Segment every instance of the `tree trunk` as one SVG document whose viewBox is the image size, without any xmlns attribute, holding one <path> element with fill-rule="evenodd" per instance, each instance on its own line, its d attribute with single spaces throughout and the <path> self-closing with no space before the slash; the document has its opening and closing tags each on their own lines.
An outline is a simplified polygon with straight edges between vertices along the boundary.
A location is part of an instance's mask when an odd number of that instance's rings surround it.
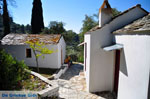
<svg viewBox="0 0 150 99">
<path fill-rule="evenodd" d="M 33 50 L 35 57 L 37 67 L 37 71 L 39 74 L 39 70 L 38 59 L 36 56 L 37 55 L 35 51 L 36 50 Z"/>
<path fill-rule="evenodd" d="M 39 74 L 39 67 L 38 62 L 38 58 L 36 56 L 36 61 L 37 67 L 37 71 Z"/>
</svg>

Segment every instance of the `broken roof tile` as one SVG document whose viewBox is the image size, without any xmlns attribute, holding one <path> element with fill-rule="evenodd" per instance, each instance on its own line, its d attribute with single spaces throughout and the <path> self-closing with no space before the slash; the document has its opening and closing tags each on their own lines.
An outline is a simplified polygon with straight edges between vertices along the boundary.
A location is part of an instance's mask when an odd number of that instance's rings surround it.
<svg viewBox="0 0 150 99">
<path fill-rule="evenodd" d="M 127 25 L 124 27 L 120 29 L 113 32 L 114 34 L 121 33 L 129 33 L 134 32 L 132 33 L 143 31 L 149 31 L 150 34 L 150 14 L 146 15 L 148 16 L 144 16 L 144 17 L 139 19 L 128 25 Z"/>
<path fill-rule="evenodd" d="M 59 41 L 61 37 L 61 35 L 59 34 L 10 34 L 6 35 L 1 41 L 1 44 L 4 45 L 25 45 L 26 43 L 26 41 L 37 42 L 37 41 L 41 43 L 48 44 L 55 44 L 59 43 Z"/>
</svg>

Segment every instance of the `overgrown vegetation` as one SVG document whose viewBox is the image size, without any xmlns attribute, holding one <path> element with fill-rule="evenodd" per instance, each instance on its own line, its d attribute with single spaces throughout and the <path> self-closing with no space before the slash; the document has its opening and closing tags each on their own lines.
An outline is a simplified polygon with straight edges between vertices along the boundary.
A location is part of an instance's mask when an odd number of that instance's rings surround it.
<svg viewBox="0 0 150 99">
<path fill-rule="evenodd" d="M 25 69 L 29 69 L 24 63 L 23 61 L 18 61 L 9 54 L 4 51 L 5 50 L 0 50 L 0 90 L 31 90 L 38 91 L 44 89 L 45 89 L 47 84 L 38 78 L 32 75 L 28 72 L 25 71 Z"/>
<path fill-rule="evenodd" d="M 39 78 L 32 75 L 30 75 L 29 74 L 28 79 L 22 80 L 21 84 L 22 86 L 21 90 L 29 90 L 34 91 L 32 90 L 36 91 L 40 91 L 44 89 L 45 89 L 47 84 L 41 80 Z"/>
<path fill-rule="evenodd" d="M 27 78 L 29 74 L 23 69 L 28 69 L 28 68 L 24 63 L 23 61 L 18 61 L 9 54 L 4 51 L 5 50 L 0 50 L 0 90 L 9 90 L 14 89 L 15 86 L 21 87 L 21 80 L 26 79 L 27 79 Z"/>
</svg>

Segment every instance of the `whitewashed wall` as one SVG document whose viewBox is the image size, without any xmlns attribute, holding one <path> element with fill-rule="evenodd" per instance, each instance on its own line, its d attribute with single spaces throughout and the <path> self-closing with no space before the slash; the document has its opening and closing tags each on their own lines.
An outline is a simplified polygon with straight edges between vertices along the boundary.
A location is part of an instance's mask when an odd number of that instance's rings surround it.
<svg viewBox="0 0 150 99">
<path fill-rule="evenodd" d="M 118 98 L 119 99 L 148 99 L 148 90 L 150 67 L 150 53 L 149 55 L 150 49 L 150 35 L 116 35 L 116 42 L 124 45 L 124 50 L 121 51 L 121 61 L 120 66 L 119 81 Z"/>
<path fill-rule="evenodd" d="M 90 44 L 89 48 L 91 50 L 86 53 L 88 53 L 87 58 L 88 59 L 87 64 L 88 68 L 86 72 L 86 79 L 87 87 L 89 92 L 104 91 L 111 91 L 113 90 L 114 76 L 114 52 L 107 52 L 103 51 L 102 47 L 108 46 L 114 43 L 115 43 L 115 38 L 112 34 L 113 31 L 122 27 L 132 22 L 137 19 L 142 17 L 147 14 L 145 12 L 139 8 L 135 8 L 122 15 L 117 18 L 112 20 L 109 24 L 107 24 L 103 27 L 102 28 L 92 32 L 85 34 L 85 43 L 86 41 L 88 46 Z M 90 39 L 89 36 L 86 35 L 90 35 Z M 136 13 L 136 17 L 135 15 Z"/>
<path fill-rule="evenodd" d="M 63 36 L 62 36 L 59 42 L 58 47 L 58 64 L 59 68 L 62 66 L 61 61 L 61 48 L 62 50 L 62 56 L 63 60 L 62 58 L 63 64 L 66 56 L 66 44 L 64 40 Z"/>
<path fill-rule="evenodd" d="M 44 60 L 42 57 L 39 57 L 39 67 L 46 68 L 60 68 L 62 66 L 61 63 L 61 49 L 60 49 L 62 45 L 63 53 L 63 61 L 64 59 L 66 54 L 64 53 L 66 53 L 65 49 L 66 51 L 66 46 L 64 41 L 63 38 L 61 38 L 59 43 L 55 45 L 56 44 L 52 45 L 47 45 L 47 48 L 51 50 L 51 49 L 55 51 L 58 51 L 56 52 L 51 54 L 43 55 L 45 56 Z M 0 47 L 2 47 L 14 57 L 18 60 L 24 60 L 25 63 L 29 66 L 36 67 L 36 63 L 35 58 L 33 51 L 32 52 L 32 58 L 26 58 L 26 48 L 31 48 L 27 45 L 3 45 Z"/>
<path fill-rule="evenodd" d="M 90 77 L 90 62 L 92 62 L 90 61 L 91 56 L 90 56 L 91 54 L 90 50 L 91 50 L 91 42 L 90 41 L 91 40 L 91 35 L 85 35 L 85 37 L 84 37 L 84 41 L 86 45 L 84 45 L 84 72 L 86 77 L 86 85 L 87 85 L 87 89 L 89 92 L 90 88 L 89 87 L 90 86 L 90 78 L 92 78 Z M 85 46 L 86 46 L 86 49 L 85 49 Z M 85 57 L 85 54 L 86 54 L 86 57 Z M 85 51 L 85 50 L 87 50 Z M 86 66 L 86 67 L 85 66 Z"/>
<path fill-rule="evenodd" d="M 106 9 L 102 8 L 100 13 L 99 14 L 99 27 L 101 27 L 110 21 L 111 21 L 112 17 L 111 10 L 109 14 L 108 11 L 110 9 Z"/>
<path fill-rule="evenodd" d="M 114 65 L 113 56 L 113 52 L 107 52 L 102 49 L 105 46 L 111 45 L 113 42 L 112 43 L 113 36 L 110 32 L 108 25 L 103 28 L 92 33 L 91 36 L 91 53 L 90 60 L 89 77 L 89 87 L 88 91 L 92 92 L 103 91 L 108 91 L 108 90 L 112 91 L 113 87 L 113 76 L 114 70 L 113 63 Z"/>
</svg>

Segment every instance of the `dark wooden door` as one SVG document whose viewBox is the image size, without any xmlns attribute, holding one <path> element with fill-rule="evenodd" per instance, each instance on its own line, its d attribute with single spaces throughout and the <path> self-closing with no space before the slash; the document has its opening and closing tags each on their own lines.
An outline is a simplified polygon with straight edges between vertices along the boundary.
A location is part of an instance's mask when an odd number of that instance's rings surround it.
<svg viewBox="0 0 150 99">
<path fill-rule="evenodd" d="M 116 50 L 115 61 L 115 68 L 114 81 L 114 91 L 116 94 L 117 96 L 118 90 L 119 79 L 119 75 L 120 61 L 120 50 Z"/>
</svg>

